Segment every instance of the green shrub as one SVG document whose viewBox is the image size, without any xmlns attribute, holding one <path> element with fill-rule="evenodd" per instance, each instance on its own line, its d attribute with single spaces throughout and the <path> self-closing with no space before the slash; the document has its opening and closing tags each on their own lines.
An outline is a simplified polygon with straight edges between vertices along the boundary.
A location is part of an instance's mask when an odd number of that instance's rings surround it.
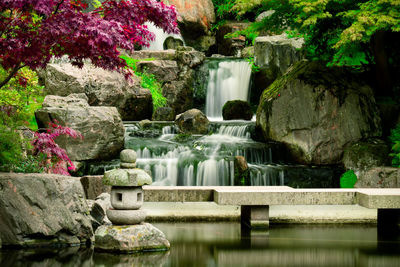
<svg viewBox="0 0 400 267">
<path fill-rule="evenodd" d="M 391 130 L 391 134 L 389 137 L 390 142 L 391 140 L 392 146 L 392 153 L 389 154 L 389 156 L 393 157 L 392 160 L 392 166 L 395 167 L 400 167 L 400 122 L 395 128 Z"/>
<path fill-rule="evenodd" d="M 347 170 L 340 178 L 340 187 L 343 188 L 354 188 L 354 186 L 357 181 L 357 177 L 353 170 Z"/>
<path fill-rule="evenodd" d="M 166 102 L 166 98 L 162 95 L 162 92 L 161 83 L 159 83 L 153 74 L 149 74 L 145 72 L 141 72 L 137 71 L 136 63 L 139 61 L 146 61 L 155 60 L 151 58 L 149 59 L 134 59 L 129 57 L 125 55 L 121 55 L 121 58 L 125 60 L 128 66 L 134 71 L 137 76 L 141 77 L 142 80 L 141 85 L 144 88 L 149 89 L 152 95 L 153 103 L 153 110 L 155 111 L 157 108 L 166 106 L 167 100 Z"/>
</svg>

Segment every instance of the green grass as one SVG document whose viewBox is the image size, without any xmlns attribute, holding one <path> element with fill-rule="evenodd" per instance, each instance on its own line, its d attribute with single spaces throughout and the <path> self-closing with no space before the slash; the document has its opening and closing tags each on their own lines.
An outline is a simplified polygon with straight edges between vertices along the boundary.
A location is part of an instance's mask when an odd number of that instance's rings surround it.
<svg viewBox="0 0 400 267">
<path fill-rule="evenodd" d="M 162 90 L 161 83 L 157 81 L 157 80 L 153 74 L 150 74 L 145 72 L 141 72 L 137 71 L 136 63 L 140 61 L 149 61 L 154 60 L 154 58 L 144 59 L 134 59 L 129 57 L 125 55 L 121 55 L 121 58 L 125 60 L 127 64 L 135 73 L 139 78 L 140 76 L 142 81 L 140 85 L 144 88 L 149 89 L 152 95 L 153 103 L 153 110 L 155 111 L 157 108 L 166 106 L 167 101 L 166 99 L 162 94 Z"/>
</svg>

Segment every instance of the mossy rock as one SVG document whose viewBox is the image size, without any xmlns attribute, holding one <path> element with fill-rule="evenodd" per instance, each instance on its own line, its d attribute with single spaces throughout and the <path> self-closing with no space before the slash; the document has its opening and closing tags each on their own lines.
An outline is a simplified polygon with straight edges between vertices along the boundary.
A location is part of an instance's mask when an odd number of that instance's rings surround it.
<svg viewBox="0 0 400 267">
<path fill-rule="evenodd" d="M 232 101 L 227 101 L 224 105 L 222 111 L 224 121 L 225 120 L 251 120 L 253 116 L 253 112 L 252 112 L 250 104 L 248 102 L 240 100 L 234 100 Z"/>
</svg>

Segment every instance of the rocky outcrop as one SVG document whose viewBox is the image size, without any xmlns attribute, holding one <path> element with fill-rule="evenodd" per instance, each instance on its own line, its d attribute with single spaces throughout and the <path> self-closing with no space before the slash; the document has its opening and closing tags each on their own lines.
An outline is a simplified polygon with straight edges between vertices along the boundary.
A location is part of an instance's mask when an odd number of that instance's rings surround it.
<svg viewBox="0 0 400 267">
<path fill-rule="evenodd" d="M 84 193 L 82 186 L 79 179 L 67 176 L 47 174 L 28 174 L 0 173 L 0 238 L 3 242 L 3 246 L 7 245 L 27 247 L 62 246 L 79 245 L 88 241 L 92 242 L 94 237 Z"/>
<path fill-rule="evenodd" d="M 253 112 L 252 112 L 250 104 L 246 101 L 238 100 L 234 100 L 230 101 L 227 101 L 224 105 L 222 109 L 222 113 L 224 121 L 225 120 L 251 120 L 253 116 Z"/>
<path fill-rule="evenodd" d="M 169 5 L 173 5 L 176 7 L 178 14 L 178 22 L 181 33 L 184 38 L 186 43 L 191 46 L 192 44 L 187 42 L 189 41 L 198 39 L 199 37 L 207 35 L 210 29 L 212 24 L 216 21 L 213 3 L 211 0 L 195 0 L 197 1 L 189 0 L 163 0 L 163 2 Z"/>
<path fill-rule="evenodd" d="M 89 176 L 85 176 L 81 177 L 80 181 L 81 181 L 85 194 L 86 198 L 94 200 L 95 199 L 101 194 L 104 193 L 108 193 L 111 191 L 111 187 L 109 186 L 104 185 L 102 182 L 103 175 L 93 175 Z"/>
<path fill-rule="evenodd" d="M 175 118 L 175 114 L 174 110 L 170 107 L 161 107 L 157 109 L 156 110 L 153 114 L 152 120 L 155 121 L 173 121 Z"/>
<path fill-rule="evenodd" d="M 193 88 L 189 85 L 188 85 L 186 81 L 174 81 L 164 85 L 162 90 L 163 96 L 165 96 L 167 100 L 167 105 L 172 108 L 174 114 L 179 114 L 193 107 Z"/>
<path fill-rule="evenodd" d="M 286 74 L 273 83 L 270 87 L 263 92 L 257 112 L 257 125 L 263 131 L 264 138 L 285 143 L 297 161 L 309 164 L 335 164 L 341 161 L 343 153 L 345 147 L 364 138 L 381 136 L 381 128 L 379 114 L 371 88 L 365 84 L 354 75 L 342 68 L 327 68 L 324 63 L 303 61 L 298 63 Z"/>
<path fill-rule="evenodd" d="M 208 131 L 209 121 L 205 115 L 199 110 L 195 109 L 191 109 L 183 113 L 176 116 L 176 118 L 175 122 L 179 128 L 180 133 L 197 134 L 207 134 Z"/>
<path fill-rule="evenodd" d="M 113 106 L 117 108 L 123 120 L 138 120 L 147 118 L 151 118 L 152 112 L 152 100 L 150 91 L 141 87 L 141 79 L 133 75 L 130 80 L 126 80 L 123 75 L 117 72 L 112 72 L 99 68 L 95 67 L 88 62 L 80 69 L 67 62 L 56 63 L 48 64 L 44 73 L 45 89 L 45 94 L 50 95 L 66 96 L 75 93 L 85 93 L 88 97 L 88 103 L 92 106 Z"/>
<path fill-rule="evenodd" d="M 151 52 L 140 51 L 132 53 L 131 57 L 138 58 L 148 56 L 154 56 L 156 60 L 145 60 L 137 62 L 137 69 L 140 71 L 146 71 L 147 73 L 154 74 L 158 82 L 162 83 L 162 94 L 167 100 L 167 106 L 172 108 L 174 114 L 178 114 L 193 107 L 193 88 L 194 78 L 196 71 L 204 61 L 205 57 L 204 53 L 197 51 L 190 47 L 178 47 L 174 53 L 174 57 L 170 58 L 171 50 L 164 52 Z M 168 57 L 168 61 L 164 59 Z"/>
<path fill-rule="evenodd" d="M 220 26 L 217 31 L 216 35 L 216 39 L 218 48 L 218 54 L 228 56 L 240 56 L 242 51 L 245 46 L 245 37 L 241 36 L 230 38 L 225 38 L 225 34 L 232 33 L 242 30 L 246 28 L 250 25 L 249 23 L 239 22 L 226 22 L 225 24 Z"/>
<path fill-rule="evenodd" d="M 123 148 L 124 144 L 124 128 L 119 113 L 115 107 L 92 107 L 82 101 L 76 99 L 78 95 L 73 95 L 68 97 L 52 96 L 47 96 L 43 103 L 43 108 L 36 111 L 35 115 L 39 128 L 47 128 L 49 122 L 56 120 L 63 126 L 67 126 L 82 133 L 83 139 L 74 139 L 63 136 L 58 137 L 56 141 L 61 147 L 65 149 L 70 159 L 74 161 L 89 160 L 105 160 L 115 158 Z"/>
<path fill-rule="evenodd" d="M 156 77 L 157 81 L 164 82 L 177 80 L 177 76 L 179 72 L 178 66 L 176 61 L 172 60 L 153 60 L 149 61 L 140 61 L 136 64 L 138 72 L 145 72 L 151 74 L 152 74 Z"/>
<path fill-rule="evenodd" d="M 356 143 L 349 146 L 344 149 L 343 160 L 342 159 L 343 164 L 346 169 L 350 169 L 358 173 L 361 171 L 365 171 L 373 167 L 383 166 L 387 166 L 389 163 L 389 156 L 390 149 L 387 144 L 383 141 L 379 139 L 369 139 L 371 140 L 361 141 Z"/>
<path fill-rule="evenodd" d="M 376 167 L 359 173 L 357 181 L 355 185 L 356 188 L 400 188 L 400 168 L 386 167 Z"/>
<path fill-rule="evenodd" d="M 260 66 L 260 71 L 257 78 L 264 89 L 279 77 L 285 73 L 291 65 L 303 59 L 304 57 L 304 48 L 303 50 L 304 40 L 301 38 L 288 38 L 285 33 L 281 35 L 271 36 L 263 36 L 255 38 L 254 51 L 254 57 L 255 65 Z"/>
</svg>

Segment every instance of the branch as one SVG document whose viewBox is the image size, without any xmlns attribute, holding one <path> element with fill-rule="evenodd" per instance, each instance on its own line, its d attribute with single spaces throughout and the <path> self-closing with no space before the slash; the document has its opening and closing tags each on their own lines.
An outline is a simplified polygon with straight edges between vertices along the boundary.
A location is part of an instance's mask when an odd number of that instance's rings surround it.
<svg viewBox="0 0 400 267">
<path fill-rule="evenodd" d="M 64 1 L 65 0 L 61 0 L 57 5 L 55 10 L 53 14 L 53 15 L 57 14 L 57 13 L 59 9 L 59 8 Z"/>
<path fill-rule="evenodd" d="M 15 66 L 9 74 L 4 80 L 0 82 L 0 88 L 1 88 L 9 82 L 19 70 L 25 66 L 26 65 L 22 65 L 22 66 L 19 64 Z"/>
</svg>

